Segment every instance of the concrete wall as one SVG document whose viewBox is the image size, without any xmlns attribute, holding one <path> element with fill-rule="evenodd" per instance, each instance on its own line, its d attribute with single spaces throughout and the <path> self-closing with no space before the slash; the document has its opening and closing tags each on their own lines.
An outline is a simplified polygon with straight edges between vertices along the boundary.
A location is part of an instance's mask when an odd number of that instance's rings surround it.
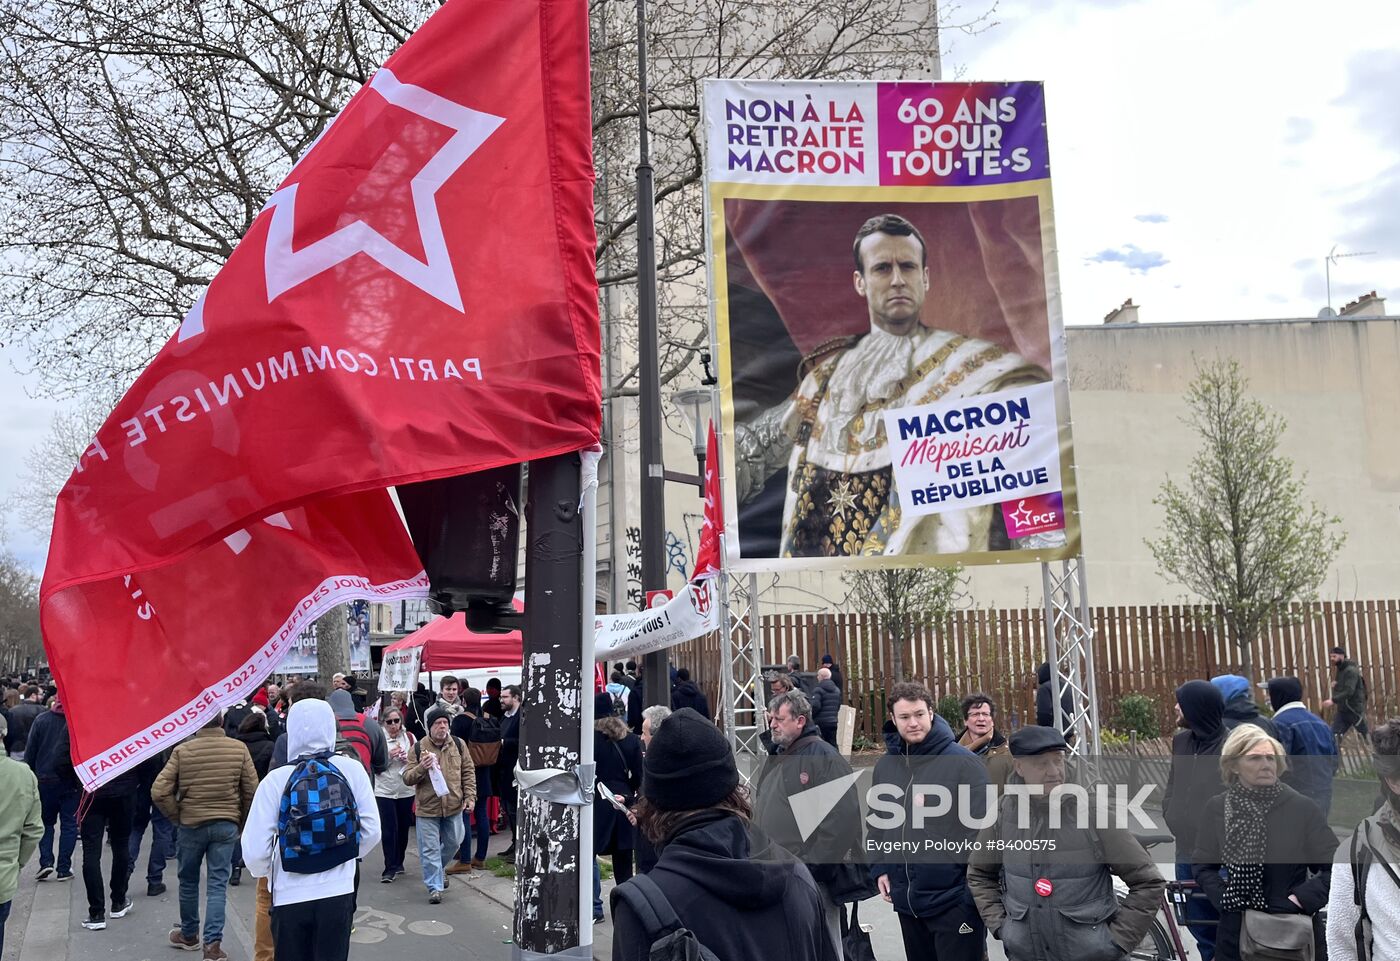
<svg viewBox="0 0 1400 961">
<path fill-rule="evenodd" d="M 1286 419 L 1282 449 L 1306 475 L 1306 491 L 1326 512 L 1339 516 L 1348 540 L 1320 591 L 1323 600 L 1394 598 L 1400 589 L 1400 318 L 1194 323 L 1070 327 L 1067 331 L 1072 410 L 1090 603 L 1097 605 L 1176 603 L 1187 598 L 1183 589 L 1160 578 L 1143 539 L 1158 536 L 1161 511 L 1151 502 L 1166 477 L 1182 480 L 1199 443 L 1181 419 L 1187 411 L 1182 397 L 1199 359 L 1232 358 L 1240 362 L 1254 395 Z M 840 608 L 846 591 L 836 575 L 809 574 L 763 579 L 774 586 L 764 592 L 765 614 Z M 1009 565 L 971 571 L 971 604 L 1014 607 L 1041 603 L 1041 585 L 1038 565 Z M 676 532 L 697 531 L 695 494 L 668 484 L 668 527 Z M 682 437 L 667 440 L 667 466 L 688 471 L 693 460 Z"/>
</svg>

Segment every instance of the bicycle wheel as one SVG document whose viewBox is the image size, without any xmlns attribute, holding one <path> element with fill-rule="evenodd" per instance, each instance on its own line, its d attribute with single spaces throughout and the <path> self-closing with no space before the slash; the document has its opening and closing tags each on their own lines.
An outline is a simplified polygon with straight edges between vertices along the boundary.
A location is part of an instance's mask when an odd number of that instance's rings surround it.
<svg viewBox="0 0 1400 961">
<path fill-rule="evenodd" d="M 1135 961 L 1177 961 L 1174 946 L 1160 920 L 1154 918 L 1151 927 L 1137 948 L 1130 953 L 1129 957 Z"/>
</svg>

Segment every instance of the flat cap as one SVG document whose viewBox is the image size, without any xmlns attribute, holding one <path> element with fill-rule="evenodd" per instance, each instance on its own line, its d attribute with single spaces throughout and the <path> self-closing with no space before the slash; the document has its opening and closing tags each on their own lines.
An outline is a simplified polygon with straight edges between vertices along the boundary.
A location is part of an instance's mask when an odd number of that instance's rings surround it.
<svg viewBox="0 0 1400 961">
<path fill-rule="evenodd" d="M 1019 729 L 1010 736 L 1009 741 L 1010 754 L 1015 757 L 1031 756 L 1053 751 L 1068 752 L 1068 746 L 1063 736 L 1055 727 L 1027 726 Z"/>
</svg>

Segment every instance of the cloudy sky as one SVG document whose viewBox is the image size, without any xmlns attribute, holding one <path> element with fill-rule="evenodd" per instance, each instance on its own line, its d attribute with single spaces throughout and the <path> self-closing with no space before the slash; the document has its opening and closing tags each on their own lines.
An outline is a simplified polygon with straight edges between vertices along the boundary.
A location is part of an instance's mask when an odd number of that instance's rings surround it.
<svg viewBox="0 0 1400 961">
<path fill-rule="evenodd" d="M 1129 296 L 1140 306 L 1143 323 L 1314 316 L 1326 302 L 1324 259 L 1329 252 L 1374 254 L 1338 260 L 1331 273 L 1334 308 L 1371 289 L 1400 298 L 1400 110 L 1400 19 L 1392 0 L 1339 0 L 1328 3 L 1265 0 L 1001 0 L 980 33 L 946 35 L 945 74 L 949 77 L 1046 81 L 1062 288 L 1068 324 L 1095 323 Z M 19 373 L 25 359 L 0 346 L 0 504 L 17 487 L 25 453 L 41 439 L 56 405 L 33 397 L 36 381 Z M 27 530 L 7 508 L 8 546 L 37 571 L 42 568 L 47 540 Z M 964 0 L 959 19 L 986 11 L 990 0 Z"/>
<path fill-rule="evenodd" d="M 1002 0 L 990 16 L 995 25 L 973 36 L 950 35 L 944 75 L 984 79 L 1045 80 L 1059 257 L 1067 324 L 1095 323 L 1130 296 L 1140 306 L 1142 322 L 1315 316 L 1327 301 L 1324 261 L 1329 252 L 1374 254 L 1341 259 L 1332 267 L 1332 301 L 1335 309 L 1369 290 L 1400 295 L 1400 105 L 1400 12 L 1385 0 L 1356 0 L 1327 4 L 1272 0 Z M 975 15 L 990 5 L 968 2 L 962 11 Z"/>
</svg>

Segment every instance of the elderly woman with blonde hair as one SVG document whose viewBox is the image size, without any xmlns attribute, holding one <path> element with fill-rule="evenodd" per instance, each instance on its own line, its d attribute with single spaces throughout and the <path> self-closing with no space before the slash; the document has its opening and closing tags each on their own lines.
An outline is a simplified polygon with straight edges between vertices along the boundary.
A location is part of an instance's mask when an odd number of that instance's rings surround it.
<svg viewBox="0 0 1400 961">
<path fill-rule="evenodd" d="M 1221 748 L 1220 764 L 1225 790 L 1205 804 L 1192 861 L 1196 881 L 1220 913 L 1215 956 L 1218 961 L 1238 961 L 1256 956 L 1255 946 L 1269 945 L 1270 957 L 1294 957 L 1301 961 L 1325 956 L 1325 939 L 1318 912 L 1327 905 L 1331 863 L 1338 841 L 1317 804 L 1280 780 L 1287 764 L 1284 746 L 1257 726 L 1246 723 L 1233 730 Z"/>
</svg>

